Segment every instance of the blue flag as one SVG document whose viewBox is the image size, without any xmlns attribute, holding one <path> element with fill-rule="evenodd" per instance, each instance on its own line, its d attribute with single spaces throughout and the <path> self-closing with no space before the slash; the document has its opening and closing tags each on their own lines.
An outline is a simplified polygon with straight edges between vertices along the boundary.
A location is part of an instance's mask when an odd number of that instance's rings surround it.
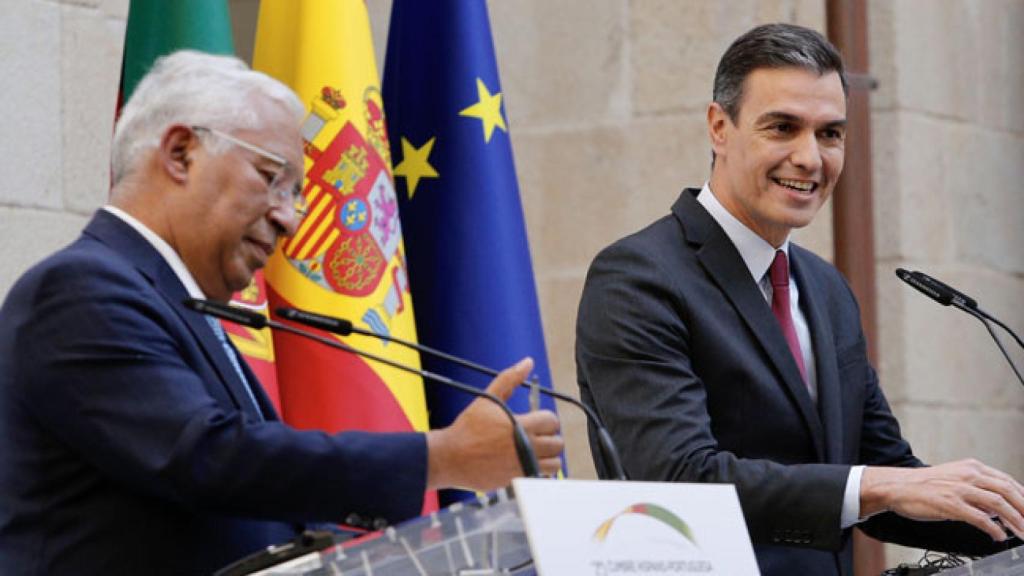
<svg viewBox="0 0 1024 576">
<path fill-rule="evenodd" d="M 485 0 L 395 0 L 391 16 L 383 84 L 383 95 L 412 292 L 420 343 L 500 369 L 529 354 L 535 361 L 535 373 L 544 387 L 552 386 L 532 268 Z M 472 399 L 462 393 L 426 386 L 432 427 L 448 425 Z M 490 379 L 424 355 L 424 368 L 483 388 Z M 528 410 L 528 390 L 519 389 L 510 402 L 516 412 Z M 544 395 L 540 406 L 553 409 L 553 402 Z"/>
</svg>

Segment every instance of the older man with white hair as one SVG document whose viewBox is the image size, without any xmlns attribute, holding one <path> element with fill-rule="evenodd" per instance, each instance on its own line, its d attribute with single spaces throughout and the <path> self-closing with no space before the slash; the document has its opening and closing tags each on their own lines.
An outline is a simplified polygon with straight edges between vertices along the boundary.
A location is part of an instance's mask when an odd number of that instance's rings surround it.
<svg viewBox="0 0 1024 576">
<path fill-rule="evenodd" d="M 509 422 L 494 405 L 473 403 L 451 427 L 422 434 L 325 433 L 295 430 L 282 423 L 248 367 L 224 338 L 220 326 L 182 307 L 187 296 L 226 301 L 266 262 L 281 237 L 291 235 L 300 223 L 303 156 L 299 125 L 304 108 L 287 87 L 231 58 L 185 51 L 159 60 L 125 107 L 115 131 L 110 204 L 98 211 L 77 241 L 36 265 L 15 284 L 0 311 L 0 470 L 0 571 L 4 574 L 205 574 L 243 555 L 288 539 L 307 521 L 345 521 L 375 525 L 418 515 L 425 489 L 453 486 L 484 490 L 502 486 L 519 473 Z M 545 471 L 556 470 L 562 446 L 556 417 L 548 411 L 520 416 Z M 489 390 L 505 396 L 530 372 L 529 359 L 498 375 Z"/>
</svg>

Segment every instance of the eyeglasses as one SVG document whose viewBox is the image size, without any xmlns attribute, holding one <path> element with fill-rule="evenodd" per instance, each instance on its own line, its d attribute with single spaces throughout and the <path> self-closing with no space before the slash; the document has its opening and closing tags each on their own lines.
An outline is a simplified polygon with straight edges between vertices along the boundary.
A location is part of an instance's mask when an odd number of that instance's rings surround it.
<svg viewBox="0 0 1024 576">
<path fill-rule="evenodd" d="M 231 143 L 256 154 L 278 165 L 280 169 L 275 172 L 259 169 L 268 187 L 268 192 L 274 205 L 285 208 L 290 208 L 296 214 L 301 217 L 305 215 L 308 209 L 307 201 L 302 192 L 300 180 L 289 186 L 284 182 L 288 177 L 291 166 L 287 160 L 280 156 L 222 131 L 203 126 L 194 125 L 190 128 L 195 132 L 200 134 L 204 133 L 219 137 Z"/>
</svg>

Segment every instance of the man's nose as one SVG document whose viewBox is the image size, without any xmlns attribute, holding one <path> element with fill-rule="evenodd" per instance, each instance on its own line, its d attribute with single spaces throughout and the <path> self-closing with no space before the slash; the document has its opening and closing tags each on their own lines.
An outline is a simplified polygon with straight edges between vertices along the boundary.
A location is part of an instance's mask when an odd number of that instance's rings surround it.
<svg viewBox="0 0 1024 576">
<path fill-rule="evenodd" d="M 267 216 L 279 237 L 291 237 L 296 233 L 301 222 L 303 215 L 291 207 L 277 206 L 271 206 Z"/>
<path fill-rule="evenodd" d="M 797 167 L 808 172 L 816 172 L 822 167 L 822 157 L 819 143 L 816 135 L 813 131 L 808 131 L 795 140 L 793 149 L 790 158 L 792 163 Z"/>
</svg>

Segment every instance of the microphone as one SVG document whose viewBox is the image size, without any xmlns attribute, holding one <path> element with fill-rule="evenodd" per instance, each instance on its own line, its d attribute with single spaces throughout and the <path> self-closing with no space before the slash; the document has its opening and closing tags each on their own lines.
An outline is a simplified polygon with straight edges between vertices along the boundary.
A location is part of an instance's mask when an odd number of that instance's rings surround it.
<svg viewBox="0 0 1024 576">
<path fill-rule="evenodd" d="M 990 321 L 995 323 L 1005 330 L 1024 348 L 1024 343 L 1009 327 L 980 308 L 975 300 L 940 281 L 922 272 L 916 271 L 911 272 L 899 267 L 896 271 L 897 276 L 906 283 L 940 304 L 957 308 L 967 313 L 981 321 L 1010 365 L 1018 380 L 1024 385 L 1024 378 L 991 325 Z"/>
<path fill-rule="evenodd" d="M 903 281 L 920 292 L 944 306 L 948 306 L 953 303 L 955 296 L 952 291 L 945 285 L 937 282 L 929 283 L 924 280 L 920 277 L 920 273 L 907 271 L 901 268 L 897 268 L 895 274 Z M 966 301 L 961 299 L 961 303 L 966 305 Z"/>
<path fill-rule="evenodd" d="M 946 284 L 919 271 L 908 271 L 899 267 L 896 271 L 897 276 L 906 283 L 932 299 L 945 306 L 953 305 L 959 308 L 967 307 L 973 309 L 977 309 L 977 302 Z"/>
<path fill-rule="evenodd" d="M 951 302 L 956 301 L 972 309 L 978 309 L 978 304 L 974 299 L 960 292 L 954 288 L 944 283 L 937 279 L 919 271 L 915 271 L 911 273 L 919 279 L 922 284 L 934 287 L 949 294 L 951 298 Z"/>
<path fill-rule="evenodd" d="M 267 327 L 284 331 L 319 342 L 327 346 L 341 350 L 390 366 L 399 370 L 418 375 L 423 378 L 461 391 L 476 397 L 485 398 L 499 406 L 512 423 L 515 448 L 521 468 L 527 477 L 540 477 L 539 466 L 535 454 L 524 429 L 506 403 L 493 394 L 464 383 L 458 382 L 442 375 L 411 367 L 387 358 L 359 350 L 340 342 L 267 318 L 260 313 L 229 305 L 202 299 L 187 298 L 182 302 L 186 307 L 194 311 L 256 329 Z"/>
<path fill-rule="evenodd" d="M 454 355 L 449 354 L 425 345 L 357 327 L 350 320 L 323 315 L 295 308 L 280 307 L 275 310 L 276 314 L 286 319 L 315 328 L 344 336 L 358 334 L 375 338 L 416 350 L 424 354 L 438 358 L 492 377 L 499 375 L 497 370 Z M 540 387 L 535 378 L 530 382 L 525 382 L 521 384 L 546 395 L 569 403 L 581 409 L 597 430 L 598 445 L 604 460 L 610 467 L 616 480 L 627 480 L 618 451 L 608 431 L 592 408 L 569 395 L 553 390 Z"/>
</svg>

